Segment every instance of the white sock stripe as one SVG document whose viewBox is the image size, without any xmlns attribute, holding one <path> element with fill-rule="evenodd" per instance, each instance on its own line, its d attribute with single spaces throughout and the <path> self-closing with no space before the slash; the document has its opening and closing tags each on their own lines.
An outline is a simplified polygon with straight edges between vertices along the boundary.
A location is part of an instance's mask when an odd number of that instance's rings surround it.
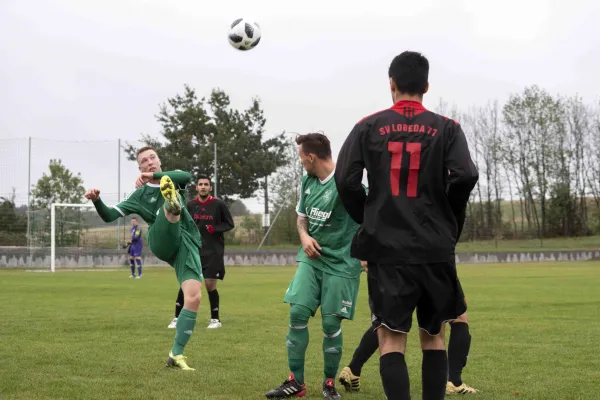
<svg viewBox="0 0 600 400">
<path fill-rule="evenodd" d="M 330 338 L 334 338 L 338 336 L 342 333 L 342 329 L 340 328 L 337 332 L 332 335 L 327 335 L 325 332 L 323 333 L 324 337 Z"/>
<path fill-rule="evenodd" d="M 290 328 L 293 329 L 303 329 L 307 328 L 307 325 L 290 325 Z"/>
</svg>

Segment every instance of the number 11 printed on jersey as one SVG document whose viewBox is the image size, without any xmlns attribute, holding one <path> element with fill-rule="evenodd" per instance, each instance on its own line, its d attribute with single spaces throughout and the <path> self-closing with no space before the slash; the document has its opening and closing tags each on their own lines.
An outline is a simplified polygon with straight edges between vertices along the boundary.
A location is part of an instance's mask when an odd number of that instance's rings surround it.
<svg viewBox="0 0 600 400">
<path fill-rule="evenodd" d="M 400 180 L 402 165 L 403 155 L 405 152 L 409 154 L 409 169 L 406 192 L 406 197 L 417 197 L 418 176 L 420 167 L 420 160 L 422 145 L 418 142 L 388 142 L 388 151 L 392 153 L 390 167 L 390 180 L 392 195 L 395 196 L 400 196 Z"/>
</svg>

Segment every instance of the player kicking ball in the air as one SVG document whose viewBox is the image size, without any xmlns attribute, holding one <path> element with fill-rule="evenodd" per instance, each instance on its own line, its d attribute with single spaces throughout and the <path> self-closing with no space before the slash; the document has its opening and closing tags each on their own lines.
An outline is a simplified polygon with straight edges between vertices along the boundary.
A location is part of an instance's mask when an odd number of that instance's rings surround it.
<svg viewBox="0 0 600 400">
<path fill-rule="evenodd" d="M 185 297 L 185 302 L 177 323 L 174 343 L 167 360 L 167 366 L 187 370 L 195 370 L 189 367 L 183 354 L 196 324 L 196 318 L 201 299 L 202 277 L 201 264 L 198 249 L 201 245 L 200 233 L 186 208 L 182 206 L 183 202 L 178 190 L 183 190 L 192 177 L 188 172 L 178 171 L 162 172 L 160 159 L 153 147 L 144 147 L 137 151 L 137 161 L 141 174 L 136 182 L 136 188 L 127 199 L 112 207 L 105 205 L 100 198 L 99 189 L 89 189 L 84 196 L 92 201 L 100 217 L 107 223 L 130 214 L 136 214 L 149 224 L 147 239 L 150 249 L 155 256 L 173 267 Z"/>
<path fill-rule="evenodd" d="M 290 374 L 281 386 L 266 393 L 266 398 L 275 399 L 304 396 L 306 392 L 304 373 L 305 355 L 309 340 L 308 323 L 310 317 L 321 307 L 323 338 L 324 378 L 322 392 L 325 399 L 334 400 L 342 398 L 335 389 L 335 380 L 342 354 L 342 336 L 341 323 L 343 319 L 353 319 L 360 280 L 361 263 L 350 256 L 350 245 L 358 226 L 350 217 L 340 201 L 334 180 L 335 164 L 332 159 L 330 143 L 325 134 L 311 133 L 296 138 L 300 158 L 307 175 L 303 177 L 299 202 L 297 208 L 297 225 L 302 245 L 297 257 L 298 267 L 283 300 L 291 305 L 289 328 L 286 341 Z"/>
</svg>

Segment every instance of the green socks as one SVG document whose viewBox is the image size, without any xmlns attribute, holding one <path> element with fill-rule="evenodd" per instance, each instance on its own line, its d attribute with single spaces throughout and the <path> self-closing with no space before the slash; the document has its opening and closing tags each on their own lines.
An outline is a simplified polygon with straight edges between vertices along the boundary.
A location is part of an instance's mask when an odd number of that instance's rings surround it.
<svg viewBox="0 0 600 400">
<path fill-rule="evenodd" d="M 184 349 L 190 338 L 193 332 L 196 322 L 197 313 L 183 308 L 180 313 L 177 321 L 175 339 L 172 350 L 172 354 L 175 356 L 183 354 Z"/>
<path fill-rule="evenodd" d="M 341 330 L 337 336 L 333 337 L 324 336 L 323 343 L 324 369 L 325 379 L 331 378 L 335 378 L 341 361 L 342 355 L 342 348 L 343 340 Z"/>
<path fill-rule="evenodd" d="M 286 339 L 286 343 L 288 355 L 288 360 L 289 370 L 293 373 L 295 378 L 298 383 L 303 384 L 304 382 L 304 373 L 305 355 L 309 340 L 309 334 L 307 326 L 299 328 L 290 327 Z"/>
<path fill-rule="evenodd" d="M 343 341 L 341 325 L 341 318 L 331 315 L 326 315 L 322 317 L 323 331 L 324 336 L 323 341 L 324 369 L 325 380 L 329 378 L 335 379 L 338 370 L 342 355 L 342 347 Z"/>
</svg>

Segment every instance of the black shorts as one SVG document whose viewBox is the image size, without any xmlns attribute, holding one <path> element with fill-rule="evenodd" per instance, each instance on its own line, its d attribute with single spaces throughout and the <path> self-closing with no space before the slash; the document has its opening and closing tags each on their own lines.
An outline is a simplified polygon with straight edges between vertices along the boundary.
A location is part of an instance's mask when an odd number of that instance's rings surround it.
<svg viewBox="0 0 600 400">
<path fill-rule="evenodd" d="M 223 280 L 225 275 L 224 256 L 216 253 L 211 253 L 213 254 L 201 255 L 202 272 L 204 279 L 218 279 Z"/>
<path fill-rule="evenodd" d="M 444 323 L 455 319 L 466 312 L 466 304 L 463 291 L 457 276 L 455 263 L 437 263 L 414 265 L 400 265 L 368 264 L 368 281 L 369 301 L 372 314 L 372 321 L 375 329 L 384 326 L 393 331 L 407 333 L 411 330 L 413 313 L 416 308 L 419 328 L 425 330 L 431 335 L 439 334 Z"/>
</svg>

